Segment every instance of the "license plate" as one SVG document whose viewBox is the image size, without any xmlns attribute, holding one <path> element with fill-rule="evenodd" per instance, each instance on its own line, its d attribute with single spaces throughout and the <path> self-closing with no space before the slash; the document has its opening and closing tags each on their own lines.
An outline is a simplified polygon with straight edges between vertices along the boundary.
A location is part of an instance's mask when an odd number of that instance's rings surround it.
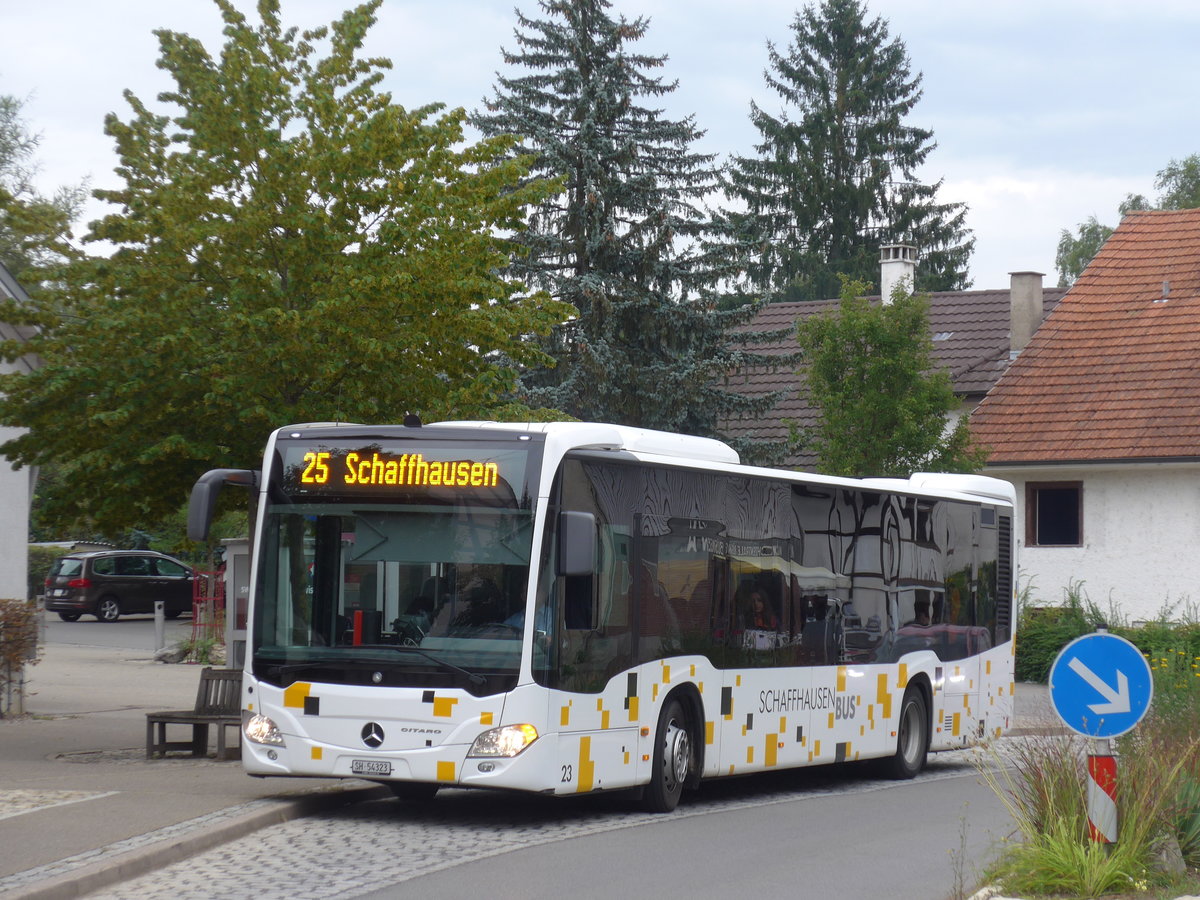
<svg viewBox="0 0 1200 900">
<path fill-rule="evenodd" d="M 52 591 L 52 596 L 59 598 L 64 598 L 69 596 L 70 592 L 68 589 L 56 589 Z"/>
<path fill-rule="evenodd" d="M 356 759 L 352 761 L 351 769 L 353 774 L 360 775 L 390 775 L 392 771 L 392 766 L 389 761 Z"/>
</svg>

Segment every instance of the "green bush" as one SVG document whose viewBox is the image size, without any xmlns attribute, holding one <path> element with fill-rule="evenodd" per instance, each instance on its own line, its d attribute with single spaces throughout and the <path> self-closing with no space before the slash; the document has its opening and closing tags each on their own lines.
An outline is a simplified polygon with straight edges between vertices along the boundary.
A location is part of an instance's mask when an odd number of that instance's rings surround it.
<svg viewBox="0 0 1200 900">
<path fill-rule="evenodd" d="M 1105 625 L 1109 631 L 1130 641 L 1156 666 L 1155 660 L 1186 660 L 1190 675 L 1190 663 L 1200 656 L 1200 623 L 1191 620 L 1180 624 L 1160 619 L 1137 626 L 1129 625 L 1126 618 L 1115 606 L 1104 613 L 1088 597 L 1081 581 L 1072 581 L 1067 588 L 1062 606 L 1033 606 L 1026 589 L 1020 601 L 1016 646 L 1015 672 L 1017 681 L 1045 683 L 1052 665 L 1062 648 L 1072 640 L 1095 631 L 1098 625 Z M 1160 678 L 1156 673 L 1156 693 L 1160 687 Z"/>
<path fill-rule="evenodd" d="M 0 719 L 23 708 L 23 671 L 26 666 L 34 665 L 38 660 L 37 608 L 25 599 L 9 599 L 0 599 Z"/>
<path fill-rule="evenodd" d="M 1022 596 L 1016 639 L 1015 677 L 1017 681 L 1045 683 L 1055 658 L 1065 645 L 1076 638 L 1095 631 L 1098 624 L 1108 624 L 1106 618 L 1084 593 L 1082 582 L 1072 582 L 1067 590 L 1064 605 L 1054 607 L 1036 607 L 1029 604 L 1027 594 Z"/>
</svg>

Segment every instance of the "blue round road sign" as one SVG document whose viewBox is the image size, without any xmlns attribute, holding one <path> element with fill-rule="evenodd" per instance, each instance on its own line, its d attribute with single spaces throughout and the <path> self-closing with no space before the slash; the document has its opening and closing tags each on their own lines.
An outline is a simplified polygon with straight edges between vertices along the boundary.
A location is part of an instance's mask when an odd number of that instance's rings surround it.
<svg viewBox="0 0 1200 900">
<path fill-rule="evenodd" d="M 1137 647 L 1125 639 L 1102 631 L 1078 638 L 1065 646 L 1054 662 L 1049 675 L 1050 698 L 1056 712 L 1067 727 L 1085 736 L 1096 738 L 1112 738 L 1128 732 L 1140 721 L 1149 708 L 1153 691 L 1152 674 L 1148 663 Z"/>
</svg>

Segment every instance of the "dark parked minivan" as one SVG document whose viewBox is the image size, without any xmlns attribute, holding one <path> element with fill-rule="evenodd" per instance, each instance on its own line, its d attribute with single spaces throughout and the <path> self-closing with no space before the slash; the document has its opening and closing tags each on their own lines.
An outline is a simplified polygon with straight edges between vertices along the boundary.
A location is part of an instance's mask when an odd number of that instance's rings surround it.
<svg viewBox="0 0 1200 900">
<path fill-rule="evenodd" d="M 172 618 L 192 609 L 194 571 L 181 561 L 154 551 L 129 550 L 75 553 L 62 557 L 55 562 L 45 582 L 45 610 L 56 613 L 65 621 L 77 621 L 84 613 L 93 615 L 102 622 L 115 622 L 122 614 L 153 613 L 155 600 L 164 600 L 164 614 Z"/>
</svg>

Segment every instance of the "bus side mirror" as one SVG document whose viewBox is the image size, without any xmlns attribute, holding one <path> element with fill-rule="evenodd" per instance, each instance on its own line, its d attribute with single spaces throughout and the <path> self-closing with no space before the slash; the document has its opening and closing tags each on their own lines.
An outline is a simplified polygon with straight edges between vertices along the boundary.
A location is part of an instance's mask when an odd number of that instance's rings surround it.
<svg viewBox="0 0 1200 900">
<path fill-rule="evenodd" d="M 260 473 L 256 471 L 229 469 L 215 469 L 207 472 L 199 478 L 193 487 L 189 502 L 187 524 L 187 533 L 190 540 L 201 542 L 207 540 L 220 489 L 226 484 L 237 485 L 253 490 L 259 483 Z"/>
<path fill-rule="evenodd" d="M 558 518 L 558 555 L 556 563 L 557 574 L 561 576 L 586 576 L 594 574 L 596 562 L 596 522 L 594 514 L 577 511 L 562 511 Z"/>
</svg>

